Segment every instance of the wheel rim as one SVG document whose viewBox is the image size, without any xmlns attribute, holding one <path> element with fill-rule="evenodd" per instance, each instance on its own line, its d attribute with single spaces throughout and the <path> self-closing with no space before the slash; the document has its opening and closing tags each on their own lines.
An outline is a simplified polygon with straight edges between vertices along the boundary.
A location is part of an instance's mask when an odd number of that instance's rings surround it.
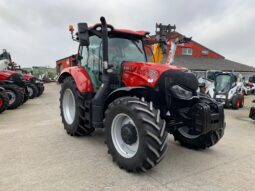
<svg viewBox="0 0 255 191">
<path fill-rule="evenodd" d="M 127 115 L 123 113 L 119 113 L 121 114 L 116 115 L 113 120 L 112 122 L 111 129 L 111 134 L 113 143 L 115 147 L 119 154 L 126 158 L 132 158 L 136 153 L 138 149 L 139 145 L 139 136 L 137 128 L 133 120 Z M 131 144 L 127 144 L 123 138 L 122 132 L 122 128 L 126 126 L 127 125 L 131 125 L 134 127 L 136 134 L 136 140 Z"/>
<path fill-rule="evenodd" d="M 190 128 L 186 126 L 184 127 L 182 127 L 178 129 L 179 133 L 183 135 L 185 137 L 190 139 L 194 139 L 200 136 L 200 134 L 191 134 L 190 132 Z"/>
<path fill-rule="evenodd" d="M 236 103 L 237 107 L 241 106 L 240 105 L 238 100 Z"/>
<path fill-rule="evenodd" d="M 3 103 L 3 99 L 1 97 L 0 99 L 0 109 L 2 107 Z"/>
<path fill-rule="evenodd" d="M 7 94 L 9 98 L 9 103 L 8 101 L 9 105 L 11 105 L 15 102 L 16 98 L 16 94 L 13 92 L 9 90 L 6 90 L 6 94 Z"/>
<path fill-rule="evenodd" d="M 33 89 L 31 87 L 27 87 L 28 93 L 30 98 L 33 94 Z"/>
<path fill-rule="evenodd" d="M 72 93 L 71 89 L 66 89 L 63 96 L 63 100 L 62 104 L 64 117 L 66 122 L 70 125 L 72 124 L 75 118 L 76 107 L 75 104 L 75 100 L 73 92 Z"/>
</svg>

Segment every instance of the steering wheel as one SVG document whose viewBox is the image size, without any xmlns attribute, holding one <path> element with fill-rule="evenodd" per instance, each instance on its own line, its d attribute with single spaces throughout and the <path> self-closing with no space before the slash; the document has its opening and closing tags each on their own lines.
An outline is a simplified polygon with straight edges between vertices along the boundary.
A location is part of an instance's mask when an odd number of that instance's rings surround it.
<svg viewBox="0 0 255 191">
<path fill-rule="evenodd" d="M 113 69 L 116 71 L 118 71 L 118 70 L 120 66 L 120 62 L 122 57 L 118 55 L 117 55 L 113 56 L 113 58 L 111 60 L 112 63 L 111 64 L 113 65 Z"/>
</svg>

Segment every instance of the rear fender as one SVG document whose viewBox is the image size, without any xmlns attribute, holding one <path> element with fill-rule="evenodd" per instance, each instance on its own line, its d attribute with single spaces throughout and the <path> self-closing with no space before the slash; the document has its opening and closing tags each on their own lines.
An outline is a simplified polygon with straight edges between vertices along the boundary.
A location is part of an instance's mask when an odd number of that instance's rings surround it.
<svg viewBox="0 0 255 191">
<path fill-rule="evenodd" d="M 14 81 L 10 80 L 2 80 L 1 79 L 0 84 L 14 84 Z"/>
<path fill-rule="evenodd" d="M 92 92 L 94 91 L 92 83 L 90 78 L 88 74 L 84 68 L 80 66 L 76 66 L 74 67 L 70 67 L 63 69 L 58 79 L 59 84 L 60 83 L 63 83 L 64 79 L 67 77 L 71 76 L 74 80 L 79 91 L 84 93 L 87 92 Z"/>
</svg>

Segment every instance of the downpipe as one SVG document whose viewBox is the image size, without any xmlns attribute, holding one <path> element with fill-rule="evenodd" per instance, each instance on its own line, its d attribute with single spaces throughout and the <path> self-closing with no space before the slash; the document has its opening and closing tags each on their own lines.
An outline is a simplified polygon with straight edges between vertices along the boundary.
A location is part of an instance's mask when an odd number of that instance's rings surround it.
<svg viewBox="0 0 255 191">
<path fill-rule="evenodd" d="M 100 19 L 102 26 L 102 38 L 103 58 L 103 69 L 102 80 L 102 84 L 101 86 L 92 100 L 92 127 L 97 128 L 101 128 L 103 127 L 104 109 L 106 99 L 108 96 L 110 92 L 110 76 L 107 71 L 108 69 L 108 36 L 107 25 L 106 21 L 104 17 L 101 17 Z"/>
</svg>

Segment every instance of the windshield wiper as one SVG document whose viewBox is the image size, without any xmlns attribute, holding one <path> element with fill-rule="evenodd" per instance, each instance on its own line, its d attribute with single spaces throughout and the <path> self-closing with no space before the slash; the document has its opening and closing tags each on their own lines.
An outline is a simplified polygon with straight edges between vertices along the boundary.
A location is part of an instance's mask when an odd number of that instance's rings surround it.
<svg viewBox="0 0 255 191">
<path fill-rule="evenodd" d="M 134 40 L 130 41 L 135 45 L 140 52 L 142 55 L 143 53 L 143 52 L 136 42 Z"/>
</svg>

